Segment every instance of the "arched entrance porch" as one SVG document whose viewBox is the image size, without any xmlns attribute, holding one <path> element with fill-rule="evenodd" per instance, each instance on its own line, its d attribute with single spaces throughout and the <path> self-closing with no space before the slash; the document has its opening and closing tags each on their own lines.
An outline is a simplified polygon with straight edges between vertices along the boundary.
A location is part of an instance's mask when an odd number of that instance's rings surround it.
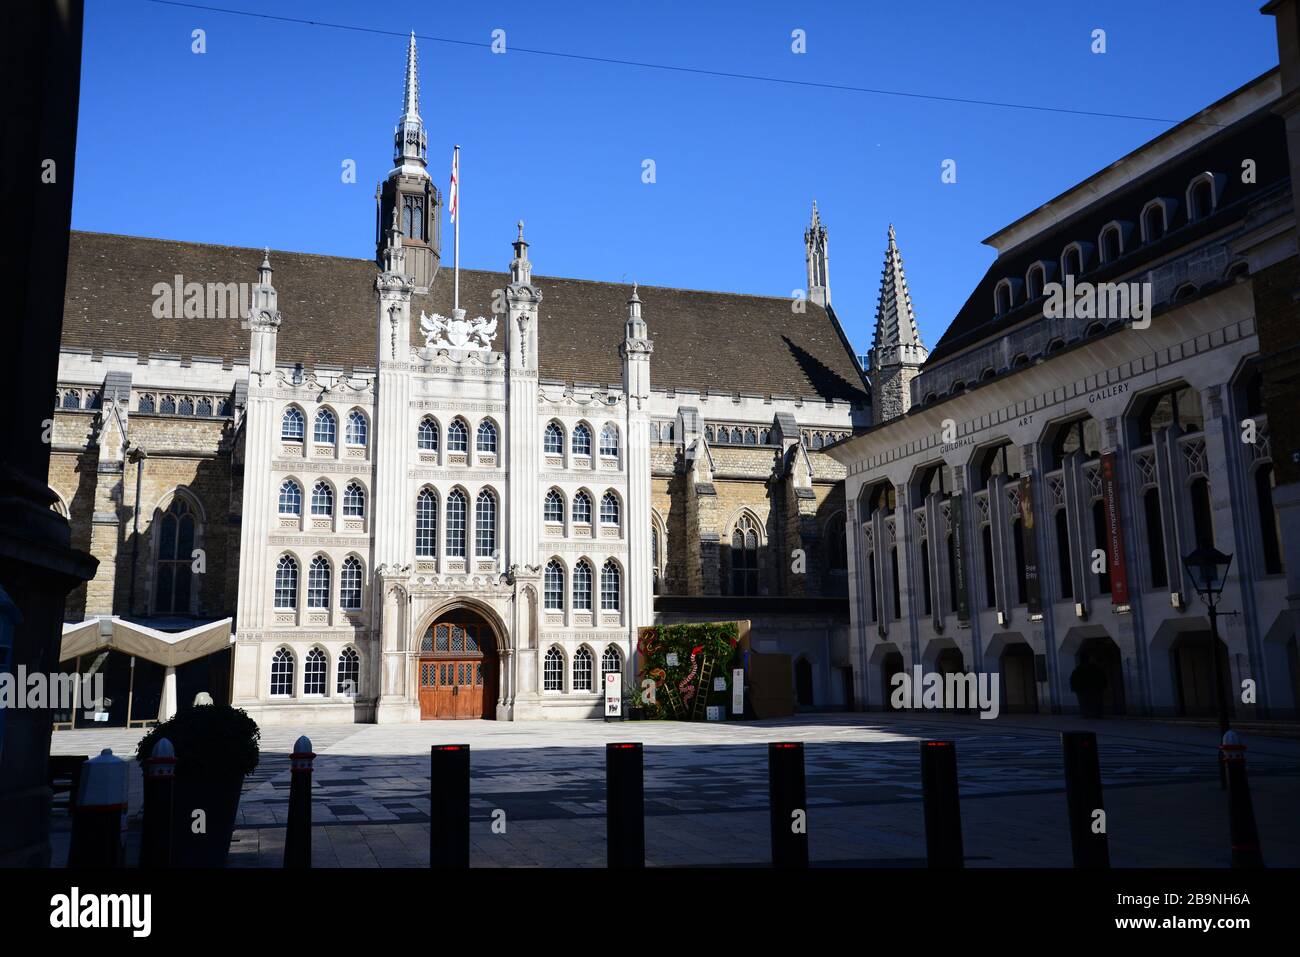
<svg viewBox="0 0 1300 957">
<path fill-rule="evenodd" d="M 415 674 L 420 719 L 496 718 L 500 684 L 501 643 L 499 629 L 494 617 L 471 605 L 463 604 L 441 609 L 426 626 L 417 641 Z"/>
</svg>

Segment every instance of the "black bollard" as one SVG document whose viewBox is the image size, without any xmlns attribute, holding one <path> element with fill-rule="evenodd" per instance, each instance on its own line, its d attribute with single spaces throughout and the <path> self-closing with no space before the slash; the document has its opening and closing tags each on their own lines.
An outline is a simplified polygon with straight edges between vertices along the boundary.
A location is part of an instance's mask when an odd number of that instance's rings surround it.
<svg viewBox="0 0 1300 957">
<path fill-rule="evenodd" d="M 773 867 L 789 869 L 807 868 L 809 864 L 804 755 L 802 742 L 768 743 L 770 827 Z"/>
<path fill-rule="evenodd" d="M 311 832 L 312 828 L 312 808 L 311 793 L 314 755 L 310 739 L 305 735 L 296 740 L 291 760 L 291 783 L 283 862 L 284 868 L 310 868 L 312 864 Z"/>
<path fill-rule="evenodd" d="M 1236 732 L 1230 730 L 1224 736 L 1220 751 L 1228 782 L 1230 822 L 1231 866 L 1235 868 L 1262 868 L 1264 865 L 1246 770 L 1246 749 Z"/>
<path fill-rule="evenodd" d="M 430 868 L 468 869 L 470 856 L 469 847 L 470 749 L 468 744 L 453 745 L 435 745 L 431 747 L 430 784 Z"/>
<path fill-rule="evenodd" d="M 924 813 L 926 834 L 928 866 L 934 868 L 959 868 L 964 866 L 964 853 L 961 829 L 955 746 L 955 742 L 943 740 L 929 740 L 920 742 Z"/>
<path fill-rule="evenodd" d="M 139 867 L 143 869 L 167 868 L 171 866 L 173 823 L 173 790 L 176 760 L 173 746 L 167 738 L 161 738 L 155 744 L 145 764 Z"/>
<path fill-rule="evenodd" d="M 87 761 L 83 766 L 75 802 L 68 865 L 72 868 L 118 868 L 123 864 L 123 827 L 128 801 L 128 763 L 114 756 L 111 749 L 104 749 L 99 756 Z"/>
<path fill-rule="evenodd" d="M 609 868 L 645 868 L 644 787 L 643 745 L 639 743 L 606 743 L 607 820 L 607 864 Z"/>
<path fill-rule="evenodd" d="M 1109 868 L 1108 838 L 1104 828 L 1097 832 L 1094 818 L 1098 810 L 1103 812 L 1100 822 L 1104 822 L 1104 808 L 1096 733 L 1088 731 L 1068 731 L 1061 734 L 1062 740 L 1069 827 L 1075 868 Z"/>
</svg>

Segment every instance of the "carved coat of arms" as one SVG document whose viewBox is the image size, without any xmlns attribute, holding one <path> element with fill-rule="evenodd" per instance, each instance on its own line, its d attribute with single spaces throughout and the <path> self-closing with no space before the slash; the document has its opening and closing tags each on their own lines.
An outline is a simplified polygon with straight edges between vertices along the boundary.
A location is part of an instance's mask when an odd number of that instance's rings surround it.
<svg viewBox="0 0 1300 957">
<path fill-rule="evenodd" d="M 436 313 L 430 316 L 421 311 L 420 322 L 427 347 L 484 350 L 491 349 L 497 330 L 497 318 L 487 319 L 481 316 L 474 319 L 466 319 L 465 309 L 455 309 L 451 318 L 444 317 Z"/>
</svg>

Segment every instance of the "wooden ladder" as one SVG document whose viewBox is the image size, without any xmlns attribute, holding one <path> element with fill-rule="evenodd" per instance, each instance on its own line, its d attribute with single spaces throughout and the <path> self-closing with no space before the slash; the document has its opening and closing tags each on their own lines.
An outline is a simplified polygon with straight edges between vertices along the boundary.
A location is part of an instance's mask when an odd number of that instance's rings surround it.
<svg viewBox="0 0 1300 957">
<path fill-rule="evenodd" d="M 696 693 L 691 716 L 692 720 L 699 720 L 706 715 L 707 704 L 707 698 L 710 691 L 713 668 L 713 660 L 704 656 L 696 689 Z"/>
</svg>

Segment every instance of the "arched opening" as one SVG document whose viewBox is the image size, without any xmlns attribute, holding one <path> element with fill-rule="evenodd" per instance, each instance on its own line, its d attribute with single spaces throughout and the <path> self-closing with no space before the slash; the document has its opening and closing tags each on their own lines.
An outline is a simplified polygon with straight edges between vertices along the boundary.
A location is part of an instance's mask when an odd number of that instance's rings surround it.
<svg viewBox="0 0 1300 957">
<path fill-rule="evenodd" d="M 483 614 L 463 607 L 450 610 L 439 616 L 425 631 L 420 641 L 418 669 L 418 695 L 422 719 L 494 718 L 496 714 L 499 664 L 496 629 Z"/>
<path fill-rule="evenodd" d="M 1076 655 L 1076 665 L 1071 677 L 1071 688 L 1079 698 L 1080 708 L 1086 716 L 1099 716 L 1103 714 L 1125 714 L 1125 708 L 1122 661 L 1119 648 L 1111 638 L 1098 636 L 1085 639 Z"/>
<path fill-rule="evenodd" d="M 882 701 L 884 705 L 884 710 L 903 710 L 893 701 L 894 683 L 894 675 L 905 672 L 905 664 L 902 654 L 895 651 L 885 655 L 882 661 L 880 670 L 882 679 Z"/>
<path fill-rule="evenodd" d="M 1185 716 L 1207 716 L 1217 714 L 1214 680 L 1214 662 L 1211 656 L 1211 634 L 1207 631 L 1181 632 L 1171 646 L 1170 654 L 1179 715 Z M 1225 681 L 1230 673 L 1226 644 L 1220 639 L 1217 643 L 1220 667 Z M 1228 711 L 1232 713 L 1232 695 L 1227 695 Z"/>
<path fill-rule="evenodd" d="M 1025 641 L 1015 641 L 1006 646 L 1001 657 L 1002 690 L 1004 698 L 1001 708 L 1009 713 L 1038 713 L 1038 705 L 1034 655 L 1032 649 Z"/>
<path fill-rule="evenodd" d="M 801 657 L 796 661 L 794 669 L 796 700 L 800 707 L 812 707 L 814 703 L 812 663 L 805 657 Z"/>
</svg>

